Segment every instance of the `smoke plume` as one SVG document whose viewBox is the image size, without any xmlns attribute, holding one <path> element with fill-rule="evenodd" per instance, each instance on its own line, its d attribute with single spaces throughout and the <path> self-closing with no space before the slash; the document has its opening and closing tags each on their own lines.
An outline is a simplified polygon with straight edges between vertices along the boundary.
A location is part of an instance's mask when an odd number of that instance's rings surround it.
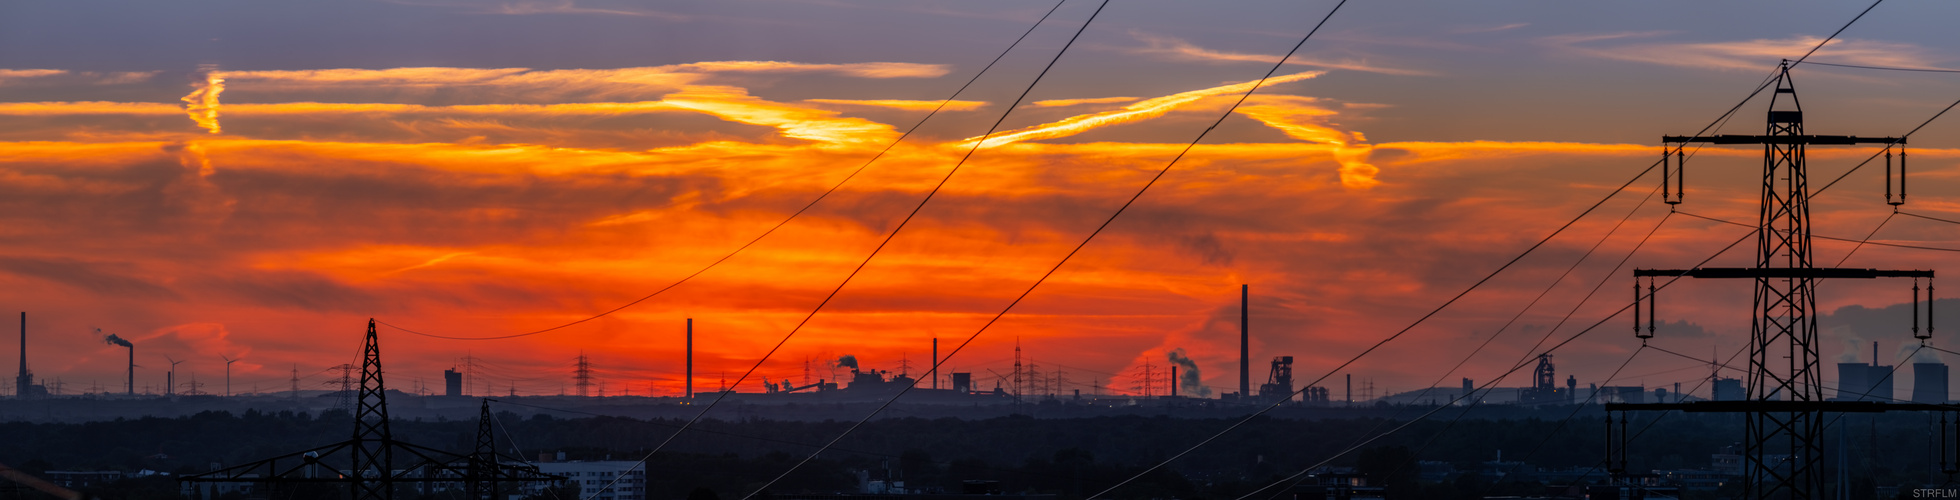
<svg viewBox="0 0 1960 500">
<path fill-rule="evenodd" d="M 860 369 L 857 359 L 852 355 L 843 355 L 834 362 L 834 367 L 847 367 L 853 369 Z"/>
<path fill-rule="evenodd" d="M 109 344 L 125 347 L 133 347 L 132 343 L 114 334 L 109 334 L 104 340 Z"/>
<path fill-rule="evenodd" d="M 180 99 L 186 103 L 185 110 L 189 116 L 199 127 L 207 129 L 212 135 L 222 132 L 218 121 L 219 109 L 219 96 L 224 90 L 224 77 L 214 68 L 209 68 L 206 74 L 206 81 L 199 85 L 195 85 L 196 90 Z"/>
<path fill-rule="evenodd" d="M 1196 364 L 1186 353 L 1182 348 L 1172 349 L 1168 354 L 1168 361 L 1182 368 L 1178 380 L 1179 388 L 1181 393 L 1203 398 L 1211 395 L 1210 389 L 1202 384 L 1202 376 L 1199 368 Z"/>
</svg>

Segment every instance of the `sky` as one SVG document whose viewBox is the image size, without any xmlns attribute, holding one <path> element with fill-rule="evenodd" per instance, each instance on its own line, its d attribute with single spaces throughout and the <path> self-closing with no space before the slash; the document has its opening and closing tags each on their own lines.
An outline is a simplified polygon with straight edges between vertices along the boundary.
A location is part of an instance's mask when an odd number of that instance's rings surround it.
<svg viewBox="0 0 1960 500">
<path fill-rule="evenodd" d="M 1624 185 L 1656 161 L 1660 135 L 1691 135 L 1864 9 L 1844 2 L 1353 2 L 1109 226 L 994 325 L 974 333 L 1062 259 L 1218 117 L 1334 5 L 1330 2 L 1110 2 L 1032 89 L 1028 86 L 1099 5 L 1070 0 L 943 110 L 909 131 L 1056 4 L 1049 2 L 710 1 L 644 2 L 416 0 L 310 3 L 97 1 L 14 1 L 0 7 L 0 311 L 27 311 L 32 370 L 69 391 L 120 390 L 126 351 L 103 340 L 111 333 L 135 343 L 138 391 L 159 391 L 167 368 L 215 393 L 230 357 L 233 392 L 325 388 L 356 355 L 367 318 L 377 318 L 392 388 L 439 387 L 443 369 L 473 366 L 472 393 L 556 394 L 571 391 L 573 364 L 584 354 L 609 394 L 679 395 L 686 319 L 695 320 L 697 390 L 730 382 L 810 317 L 758 371 L 760 380 L 834 379 L 844 354 L 871 368 L 915 373 L 972 336 L 942 371 L 974 372 L 983 387 L 1011 369 L 1016 349 L 1044 377 L 1065 377 L 1064 391 L 1131 393 L 1175 356 L 1191 359 L 1207 394 L 1237 390 L 1238 287 L 1251 287 L 1252 384 L 1263 383 L 1272 356 L 1293 356 L 1300 385 L 1322 378 L 1338 399 L 1346 373 L 1384 393 L 1496 377 L 1551 344 L 1561 372 L 1586 383 L 1697 386 L 1707 364 L 1646 350 L 1627 332 L 1628 268 L 1687 268 L 1749 233 L 1747 229 L 1675 213 L 1657 199 L 1658 171 Z M 1960 97 L 1960 74 L 1869 70 L 1805 64 L 1792 71 L 1811 133 L 1896 137 Z M 1883 3 L 1811 56 L 1809 62 L 1926 69 L 1960 69 L 1948 26 L 1960 4 L 1903 0 Z M 1906 330 L 1911 283 L 1874 280 L 1820 285 L 1824 360 L 1899 361 L 1917 345 Z M 1960 248 L 1956 225 L 1889 213 L 1879 162 L 1853 172 L 1812 201 L 1817 235 L 1901 245 Z M 1747 284 L 1687 281 L 1661 293 L 1659 347 L 1700 357 L 1734 354 L 1749 333 Z M 1683 213 L 1752 224 L 1759 195 L 1760 148 L 1695 149 Z M 1960 117 L 1944 117 L 1912 135 L 1909 213 L 1960 219 Z M 1954 253 L 1818 240 L 1818 264 L 1937 270 Z M 1419 320 L 1609 194 L 1609 201 L 1458 301 L 1337 373 L 1337 365 Z M 1847 172 L 1879 149 L 1819 146 L 1808 151 L 1814 187 Z M 848 177 L 835 192 L 755 244 L 683 284 L 624 308 L 739 249 Z M 833 299 L 823 302 L 957 163 L 959 170 Z M 1751 100 L 1719 132 L 1761 134 L 1766 100 Z M 561 326 L 619 308 L 609 315 L 545 333 L 498 341 L 432 338 L 501 336 Z M 1749 266 L 1751 241 L 1708 265 Z M 1006 111 L 995 138 L 973 146 Z M 1632 355 L 1621 380 L 1604 380 Z"/>
</svg>

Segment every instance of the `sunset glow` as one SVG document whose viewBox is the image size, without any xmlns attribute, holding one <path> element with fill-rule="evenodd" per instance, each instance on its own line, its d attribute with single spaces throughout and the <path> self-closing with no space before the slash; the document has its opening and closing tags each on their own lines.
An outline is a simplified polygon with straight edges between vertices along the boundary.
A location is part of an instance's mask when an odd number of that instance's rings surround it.
<svg viewBox="0 0 1960 500">
<path fill-rule="evenodd" d="M 0 50 L 0 312 L 27 310 L 37 372 L 77 384 L 120 377 L 123 351 L 88 335 L 97 327 L 140 345 L 138 384 L 159 384 L 166 354 L 206 377 L 234 356 L 234 375 L 271 391 L 295 369 L 319 387 L 327 367 L 353 358 L 366 318 L 435 336 L 490 337 L 550 328 L 611 310 L 681 280 L 756 238 L 878 156 L 820 203 L 743 252 L 672 290 L 599 319 L 538 335 L 495 341 L 444 340 L 383 328 L 397 387 L 434 383 L 464 355 L 491 360 L 473 391 L 561 393 L 576 355 L 590 355 L 604 379 L 642 394 L 680 394 L 683 322 L 696 321 L 696 388 L 735 379 L 825 298 L 1006 111 L 1013 113 L 896 239 L 757 374 L 770 379 L 833 378 L 828 362 L 848 353 L 874 369 L 924 371 L 933 337 L 948 353 L 1072 249 L 1233 104 L 1316 18 L 1289 6 L 1114 5 L 1022 105 L 1006 109 L 1088 11 L 1071 4 L 967 92 L 944 101 L 1047 7 L 941 4 L 924 13 L 799 5 L 782 14 L 695 4 L 684 14 L 581 5 L 576 10 L 381 2 L 361 9 L 434 20 L 350 34 L 346 52 L 243 47 L 245 32 L 188 35 L 168 47 L 191 55 L 64 64 L 55 56 Z M 1254 379 L 1270 356 L 1295 355 L 1303 384 L 1427 313 L 1615 190 L 1659 159 L 1661 134 L 1691 134 L 1813 40 L 1781 28 L 1729 35 L 1697 24 L 1659 33 L 1631 13 L 1573 26 L 1474 12 L 1405 13 L 1364 6 L 1273 76 L 1092 243 L 942 370 L 981 373 L 1010 364 L 1014 346 L 1088 390 L 1131 392 L 1133 370 L 1182 349 L 1217 390 L 1236 390 L 1238 286 L 1251 284 Z M 1677 214 L 1655 200 L 1656 170 L 1456 306 L 1349 370 L 1394 390 L 1425 386 L 1583 257 L 1575 272 L 1458 377 L 1496 377 L 1575 308 L 1553 339 L 1576 333 L 1624 305 L 1626 251 L 1667 217 L 1627 267 L 1689 266 L 1747 230 Z M 1818 68 L 1798 72 L 1816 133 L 1900 135 L 1956 96 L 1959 80 Z M 1754 223 L 1760 149 L 1712 147 L 1693 151 L 1685 213 Z M 1949 116 L 1912 136 L 1912 210 L 1960 218 L 1960 120 Z M 1748 332 L 1747 290 L 1701 285 L 1665 296 L 1662 314 L 1713 333 L 1664 341 L 1696 352 L 1738 346 Z M 1955 68 L 1960 53 L 1920 32 L 1851 32 L 1813 57 L 1846 64 Z M 1813 210 L 1817 234 L 1860 239 L 1887 215 L 1876 163 L 1820 195 Z M 1560 353 L 1582 377 L 1637 347 L 1619 318 Z M 1888 222 L 1874 241 L 1960 249 L 1960 228 L 1904 218 Z M 1952 269 L 1953 254 L 1866 245 L 1846 266 Z M 1835 283 L 1821 310 L 1903 303 L 1901 286 Z M 1812 149 L 1813 185 L 1819 187 L 1879 151 L 1866 146 Z M 720 30 L 798 38 L 799 43 L 706 44 Z M 1763 108 L 1753 103 L 1720 133 L 1759 133 Z M 1830 334 L 1830 356 L 1871 340 L 1847 329 Z M 634 25 L 617 39 L 588 33 L 579 23 Z M 1820 260 L 1838 261 L 1852 244 L 1820 240 Z M 526 29 L 542 47 L 523 47 L 494 33 Z M 64 38 L 72 53 L 121 51 Z M 0 47 L 29 37 L 12 24 L 0 32 Z M 1405 43 L 1383 43 L 1379 30 L 1413 31 Z M 1710 265 L 1738 264 L 1750 257 L 1743 247 Z M 1577 66 L 1596 71 L 1585 79 L 1558 76 Z M 1883 9 L 1873 16 L 1939 18 Z M 935 108 L 925 127 L 890 146 Z M 1684 366 L 1659 360 L 1641 372 Z"/>
</svg>

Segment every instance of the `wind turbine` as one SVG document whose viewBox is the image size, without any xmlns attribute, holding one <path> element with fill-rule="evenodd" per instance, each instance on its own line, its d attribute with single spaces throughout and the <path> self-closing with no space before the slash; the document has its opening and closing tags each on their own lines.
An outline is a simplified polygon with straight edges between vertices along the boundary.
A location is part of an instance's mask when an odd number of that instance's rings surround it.
<svg viewBox="0 0 1960 500">
<path fill-rule="evenodd" d="M 170 368 L 167 373 L 166 390 L 166 395 L 174 395 L 174 379 L 175 367 L 182 362 L 175 360 L 169 356 L 163 356 L 170 362 Z"/>
<path fill-rule="evenodd" d="M 226 396 L 228 397 L 232 396 L 231 384 L 231 365 L 236 362 L 242 360 L 242 357 L 238 359 L 233 359 L 221 354 L 221 358 L 225 359 L 226 363 Z"/>
</svg>

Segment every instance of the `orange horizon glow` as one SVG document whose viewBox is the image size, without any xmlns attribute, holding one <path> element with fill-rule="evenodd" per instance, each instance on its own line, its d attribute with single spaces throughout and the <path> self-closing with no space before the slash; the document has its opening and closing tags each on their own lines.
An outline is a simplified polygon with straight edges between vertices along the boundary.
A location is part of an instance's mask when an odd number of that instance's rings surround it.
<svg viewBox="0 0 1960 500">
<path fill-rule="evenodd" d="M 627 69 L 429 68 L 210 71 L 181 102 L 46 101 L 0 103 L 0 118 L 23 124 L 0 144 L 0 179 L 23 199 L 0 270 L 42 340 L 97 326 L 136 342 L 142 355 L 173 353 L 210 378 L 212 357 L 246 357 L 234 369 L 241 379 L 283 381 L 291 369 L 312 374 L 353 357 L 365 317 L 445 336 L 492 336 L 557 326 L 627 303 L 694 272 L 773 226 L 881 151 L 940 100 L 779 97 L 728 76 L 821 74 L 844 79 L 934 78 L 949 73 L 941 64 L 717 61 Z M 1314 376 L 1463 286 L 1652 162 L 1659 146 L 1576 142 L 1369 140 L 1369 109 L 1306 95 L 1328 70 L 1276 75 L 1229 118 L 1235 129 L 1206 140 L 1103 234 L 941 372 L 998 370 L 1017 341 L 1039 365 L 1108 393 L 1132 391 L 1134 371 L 1178 351 L 1197 359 L 1213 392 L 1235 390 L 1237 285 L 1253 284 L 1256 358 L 1292 354 Z M 1186 145 L 1170 140 L 1119 141 L 1098 133 L 1161 128 L 1189 137 L 1254 84 L 1243 80 L 1149 97 L 1089 97 L 1032 101 L 1028 124 L 995 135 L 905 231 L 757 376 L 771 380 L 834 377 L 829 361 L 850 353 L 874 369 L 924 371 L 931 338 L 949 352 L 1062 256 Z M 382 330 L 398 390 L 453 366 L 463 355 L 488 361 L 482 391 L 556 394 L 579 352 L 594 358 L 604 379 L 640 394 L 677 395 L 681 324 L 696 319 L 697 392 L 738 374 L 800 321 L 980 137 L 964 129 L 913 135 L 803 216 L 726 263 L 652 300 L 580 326 L 508 341 L 458 342 Z M 1622 229 L 1612 224 L 1655 185 L 1642 181 L 1520 275 L 1508 276 L 1366 369 L 1417 373 L 1482 333 L 1601 237 L 1621 252 L 1667 212 L 1651 201 Z M 1755 194 L 1744 181 L 1757 150 L 1708 148 L 1695 161 L 1694 211 L 1746 220 Z M 118 354 L 85 338 L 34 341 L 37 374 L 106 373 Z M 1669 215 L 1649 263 L 1691 259 L 1739 235 L 1720 225 Z M 1960 149 L 1913 149 L 1919 206 L 1960 210 L 1938 192 L 1959 175 Z M 1870 222 L 1861 198 L 1820 198 L 1820 233 L 1850 235 Z M 1708 314 L 1735 300 L 1732 289 L 1680 293 L 1679 315 Z M 466 103 L 389 102 L 382 93 L 468 88 Z M 1000 107 L 983 100 L 954 100 L 937 119 L 963 124 Z M 1937 244 L 1959 236 L 1904 225 L 1894 237 Z M 1872 151 L 1814 151 L 1813 160 L 1849 163 Z M 1570 281 L 1573 301 L 1607 269 Z M 1543 328 L 1570 300 L 1531 316 Z M 1481 364 L 1484 375 L 1509 367 L 1507 359 Z M 1603 342 L 1577 352 L 1625 352 Z M 1875 247 L 1874 255 L 1913 256 Z"/>
</svg>

